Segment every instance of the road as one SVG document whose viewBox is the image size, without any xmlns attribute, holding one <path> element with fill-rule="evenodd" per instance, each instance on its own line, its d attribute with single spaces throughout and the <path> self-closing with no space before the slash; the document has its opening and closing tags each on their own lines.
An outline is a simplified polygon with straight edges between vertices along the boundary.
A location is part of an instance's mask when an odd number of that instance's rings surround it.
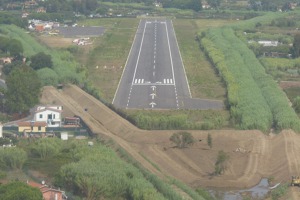
<svg viewBox="0 0 300 200">
<path fill-rule="evenodd" d="M 112 104 L 119 108 L 132 109 L 199 109 L 203 110 L 212 109 L 223 109 L 224 106 L 222 101 L 216 101 L 200 99 L 192 99 L 185 71 L 179 49 L 172 22 L 171 20 L 144 19 L 140 21 L 125 67 L 114 98 Z"/>
</svg>

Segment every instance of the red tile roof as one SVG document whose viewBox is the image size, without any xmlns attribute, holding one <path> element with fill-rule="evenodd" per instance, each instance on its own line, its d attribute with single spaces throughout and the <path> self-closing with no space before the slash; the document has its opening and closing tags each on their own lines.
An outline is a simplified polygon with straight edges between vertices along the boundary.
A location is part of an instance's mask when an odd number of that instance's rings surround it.
<svg viewBox="0 0 300 200">
<path fill-rule="evenodd" d="M 40 126 L 45 127 L 47 126 L 47 123 L 45 122 L 39 122 L 33 121 L 35 122 L 28 121 L 24 121 L 22 122 L 18 122 L 18 126 L 20 127 L 21 126 L 31 126 L 36 127 Z"/>
</svg>

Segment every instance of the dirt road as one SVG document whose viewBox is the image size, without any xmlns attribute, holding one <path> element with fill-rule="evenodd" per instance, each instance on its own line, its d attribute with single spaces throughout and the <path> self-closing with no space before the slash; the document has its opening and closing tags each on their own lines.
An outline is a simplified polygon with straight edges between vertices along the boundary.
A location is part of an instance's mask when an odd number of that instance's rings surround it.
<svg viewBox="0 0 300 200">
<path fill-rule="evenodd" d="M 64 107 L 64 115 L 70 115 L 75 114 L 81 116 L 84 121 L 89 125 L 93 132 L 110 137 L 146 168 L 161 177 L 166 175 L 175 177 L 194 187 L 225 187 L 244 188 L 253 186 L 259 182 L 262 177 L 274 177 L 276 182 L 289 182 L 292 175 L 300 175 L 300 153 L 300 136 L 289 130 L 284 131 L 279 134 L 264 134 L 259 131 L 253 130 L 249 131 L 229 130 L 190 131 L 197 140 L 197 141 L 192 147 L 184 149 L 173 148 L 172 142 L 170 144 L 169 138 L 175 131 L 150 131 L 140 130 L 116 114 L 94 98 L 86 93 L 76 86 L 71 86 L 67 86 L 62 90 L 58 91 L 51 87 L 45 87 L 42 95 L 41 102 L 51 104 L 62 104 Z M 230 157 L 227 169 L 222 176 L 210 176 L 214 170 L 214 164 L 219 150 L 227 152 Z M 210 149 L 206 141 L 208 132 L 212 135 L 212 148 Z M 158 166 L 159 170 L 147 160 Z M 292 193 L 295 198 L 300 195 Z"/>
</svg>

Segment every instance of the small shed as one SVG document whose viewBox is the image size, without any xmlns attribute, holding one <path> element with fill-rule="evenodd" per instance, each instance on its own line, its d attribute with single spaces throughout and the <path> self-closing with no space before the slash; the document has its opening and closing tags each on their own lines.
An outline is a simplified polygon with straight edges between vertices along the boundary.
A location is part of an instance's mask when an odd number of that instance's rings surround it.
<svg viewBox="0 0 300 200">
<path fill-rule="evenodd" d="M 61 140 L 68 140 L 68 132 L 61 132 Z"/>
</svg>

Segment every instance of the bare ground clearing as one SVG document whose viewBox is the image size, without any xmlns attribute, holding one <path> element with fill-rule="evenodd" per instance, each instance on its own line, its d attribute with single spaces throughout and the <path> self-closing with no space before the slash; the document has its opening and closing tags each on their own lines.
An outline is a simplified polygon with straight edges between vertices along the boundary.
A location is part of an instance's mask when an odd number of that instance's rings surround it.
<svg viewBox="0 0 300 200">
<path fill-rule="evenodd" d="M 228 130 L 194 131 L 189 131 L 199 141 L 190 148 L 182 149 L 173 148 L 168 138 L 176 131 L 147 131 L 138 129 L 112 111 L 100 102 L 76 86 L 70 85 L 59 91 L 52 87 L 45 87 L 41 99 L 41 103 L 61 103 L 64 107 L 66 113 L 79 115 L 89 125 L 94 133 L 107 135 L 127 151 L 132 157 L 142 164 L 145 168 L 161 177 L 170 176 L 177 178 L 194 187 L 215 187 L 238 188 L 250 187 L 258 183 L 262 177 L 274 177 L 276 182 L 289 182 L 292 175 L 299 175 L 300 171 L 300 153 L 300 136 L 289 130 L 284 131 L 277 135 L 271 133 L 267 135 L 255 130 L 250 131 Z M 214 177 L 210 175 L 214 170 L 214 164 L 219 150 L 223 150 L 229 154 L 230 158 L 226 172 L 221 176 Z M 206 140 L 208 133 L 211 133 L 213 146 L 211 150 L 208 146 Z M 143 155 L 157 165 L 160 170 L 156 168 L 141 155 Z"/>
</svg>

